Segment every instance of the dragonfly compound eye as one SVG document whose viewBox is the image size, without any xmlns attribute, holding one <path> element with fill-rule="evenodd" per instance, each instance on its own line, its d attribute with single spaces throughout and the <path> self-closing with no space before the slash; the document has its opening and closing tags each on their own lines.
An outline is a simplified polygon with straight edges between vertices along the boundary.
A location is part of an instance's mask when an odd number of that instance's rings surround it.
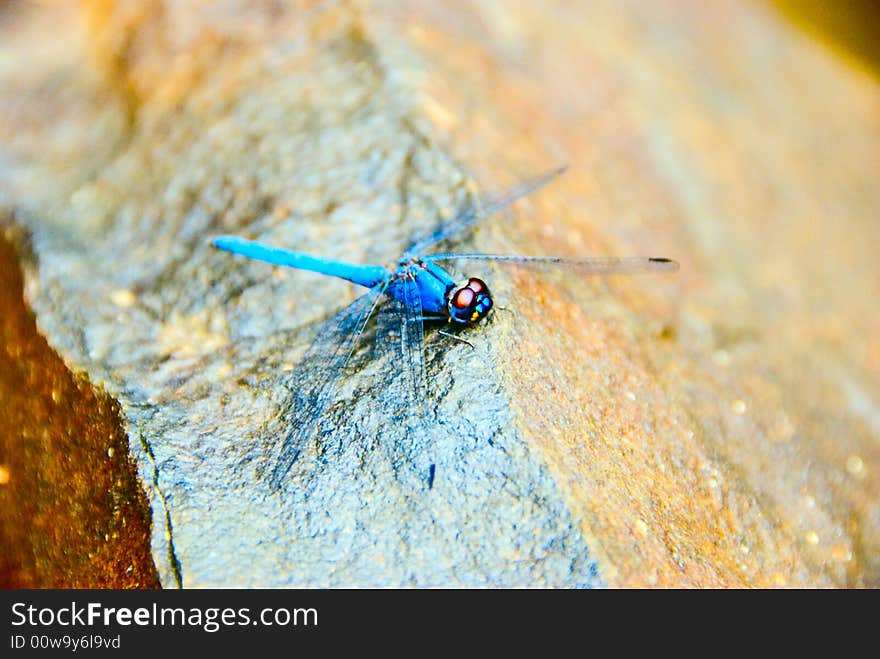
<svg viewBox="0 0 880 659">
<path fill-rule="evenodd" d="M 455 289 L 449 297 L 447 307 L 451 322 L 466 324 L 476 323 L 487 315 L 493 306 L 493 300 L 488 288 L 482 280 L 475 278 L 470 278 L 466 283 Z"/>
</svg>

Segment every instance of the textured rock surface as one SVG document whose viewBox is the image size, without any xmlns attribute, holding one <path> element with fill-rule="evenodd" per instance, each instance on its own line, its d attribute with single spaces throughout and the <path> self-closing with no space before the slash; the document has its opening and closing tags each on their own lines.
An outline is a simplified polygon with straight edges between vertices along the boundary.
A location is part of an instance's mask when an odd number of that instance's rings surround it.
<svg viewBox="0 0 880 659">
<path fill-rule="evenodd" d="M 164 585 L 415 585 L 828 586 L 879 584 L 880 354 L 871 340 L 878 326 L 878 193 L 871 179 L 880 168 L 880 96 L 876 83 L 853 74 L 753 4 L 593 3 L 588 7 L 417 2 L 364 13 L 355 5 L 286 9 L 275 3 L 99 3 L 5 14 L 0 52 L 3 207 L 32 234 L 34 258 L 26 264 L 28 298 L 52 347 L 120 400 L 133 453 L 153 508 L 153 555 Z M 676 277 L 586 281 L 569 275 L 482 269 L 504 308 L 468 336 L 475 348 L 431 336 L 426 347 L 434 407 L 445 421 L 410 443 L 397 422 L 394 361 L 365 345 L 327 418 L 335 430 L 326 455 L 298 461 L 282 493 L 270 493 L 262 476 L 274 442 L 285 430 L 293 369 L 318 327 L 356 296 L 352 287 L 307 273 L 283 272 L 210 250 L 209 235 L 237 233 L 353 261 L 388 263 L 412 235 L 468 201 L 471 173 L 491 191 L 562 162 L 573 165 L 564 178 L 476 232 L 471 245 L 488 251 L 581 254 L 663 254 L 683 262 Z M 393 466 L 404 460 L 435 464 L 434 488 L 396 476 Z"/>
</svg>

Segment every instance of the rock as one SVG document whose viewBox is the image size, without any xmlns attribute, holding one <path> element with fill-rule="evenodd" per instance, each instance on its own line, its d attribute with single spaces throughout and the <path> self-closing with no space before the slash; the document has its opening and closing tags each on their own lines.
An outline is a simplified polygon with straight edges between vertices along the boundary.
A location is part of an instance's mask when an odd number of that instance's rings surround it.
<svg viewBox="0 0 880 659">
<path fill-rule="evenodd" d="M 106 392 L 94 389 L 83 375 L 73 375 L 37 332 L 33 315 L 22 302 L 22 280 L 16 257 L 5 241 L 0 241 L 0 399 L 0 548 L 0 585 L 4 588 L 154 588 L 160 585 L 150 550 L 150 511 L 120 422 L 118 405 Z"/>
<path fill-rule="evenodd" d="M 40 329 L 73 370 L 82 369 L 120 402 L 131 451 L 152 506 L 152 552 L 163 586 L 877 586 L 880 356 L 868 338 L 878 323 L 876 258 L 880 193 L 869 183 L 880 162 L 877 84 L 854 74 L 755 4 L 558 6 L 409 3 L 370 14 L 351 6 L 293 11 L 269 3 L 249 6 L 100 2 L 85 21 L 78 6 L 8 10 L 0 53 L 3 208 L 30 236 L 33 257 L 25 260 L 26 292 Z M 386 333 L 372 325 L 322 419 L 303 419 L 295 401 L 309 342 L 359 291 L 336 280 L 244 260 L 210 248 L 209 237 L 228 232 L 353 262 L 392 264 L 411 236 L 473 202 L 473 191 L 490 192 L 563 163 L 572 164 L 565 176 L 465 237 L 468 248 L 540 254 L 642 254 L 674 257 L 683 264 L 679 274 L 596 280 L 570 273 L 477 267 L 501 303 L 489 321 L 462 334 L 472 346 L 429 332 L 425 345 L 430 393 L 420 413 L 438 420 L 414 435 L 406 426 L 411 407 L 397 354 L 368 340 Z M 321 425 L 277 491 L 266 484 L 280 438 L 303 422 Z"/>
</svg>

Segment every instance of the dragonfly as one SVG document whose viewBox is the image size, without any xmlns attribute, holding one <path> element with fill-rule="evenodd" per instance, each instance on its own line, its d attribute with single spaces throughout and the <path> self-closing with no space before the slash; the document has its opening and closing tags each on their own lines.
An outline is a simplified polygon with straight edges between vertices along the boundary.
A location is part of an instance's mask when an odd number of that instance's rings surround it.
<svg viewBox="0 0 880 659">
<path fill-rule="evenodd" d="M 411 242 L 393 266 L 348 263 L 230 235 L 215 236 L 211 243 L 218 249 L 269 264 L 318 273 L 354 283 L 368 290 L 324 325 L 312 342 L 292 379 L 296 392 L 296 416 L 301 422 L 292 425 L 281 440 L 273 460 L 269 482 L 271 489 L 281 488 L 288 473 L 300 456 L 309 437 L 315 433 L 316 422 L 330 403 L 370 319 L 384 299 L 383 310 L 396 330 L 389 334 L 396 343 L 396 357 L 405 380 L 406 397 L 413 413 L 409 415 L 407 431 L 418 432 L 420 423 L 433 423 L 430 414 L 424 413 L 424 402 L 428 395 L 424 351 L 425 323 L 443 324 L 453 330 L 476 325 L 493 312 L 495 302 L 486 281 L 473 276 L 457 281 L 441 264 L 452 261 L 492 262 L 534 268 L 560 268 L 588 275 L 604 275 L 649 272 L 671 272 L 678 269 L 678 263 L 666 257 L 569 257 L 469 252 L 432 252 L 435 248 L 545 185 L 565 171 L 564 167 L 524 181 L 496 196 L 483 198 L 454 215 L 441 220 L 430 233 Z M 433 482 L 435 468 L 432 464 L 427 480 Z"/>
</svg>

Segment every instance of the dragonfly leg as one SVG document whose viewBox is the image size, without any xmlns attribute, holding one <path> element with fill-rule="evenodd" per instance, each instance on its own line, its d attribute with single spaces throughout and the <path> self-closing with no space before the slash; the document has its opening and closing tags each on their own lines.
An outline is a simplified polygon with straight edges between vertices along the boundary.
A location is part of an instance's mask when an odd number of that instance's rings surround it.
<svg viewBox="0 0 880 659">
<path fill-rule="evenodd" d="M 475 347 L 471 342 L 456 335 L 448 333 L 441 329 L 437 331 L 442 335 L 460 342 L 464 343 L 474 349 Z"/>
</svg>

